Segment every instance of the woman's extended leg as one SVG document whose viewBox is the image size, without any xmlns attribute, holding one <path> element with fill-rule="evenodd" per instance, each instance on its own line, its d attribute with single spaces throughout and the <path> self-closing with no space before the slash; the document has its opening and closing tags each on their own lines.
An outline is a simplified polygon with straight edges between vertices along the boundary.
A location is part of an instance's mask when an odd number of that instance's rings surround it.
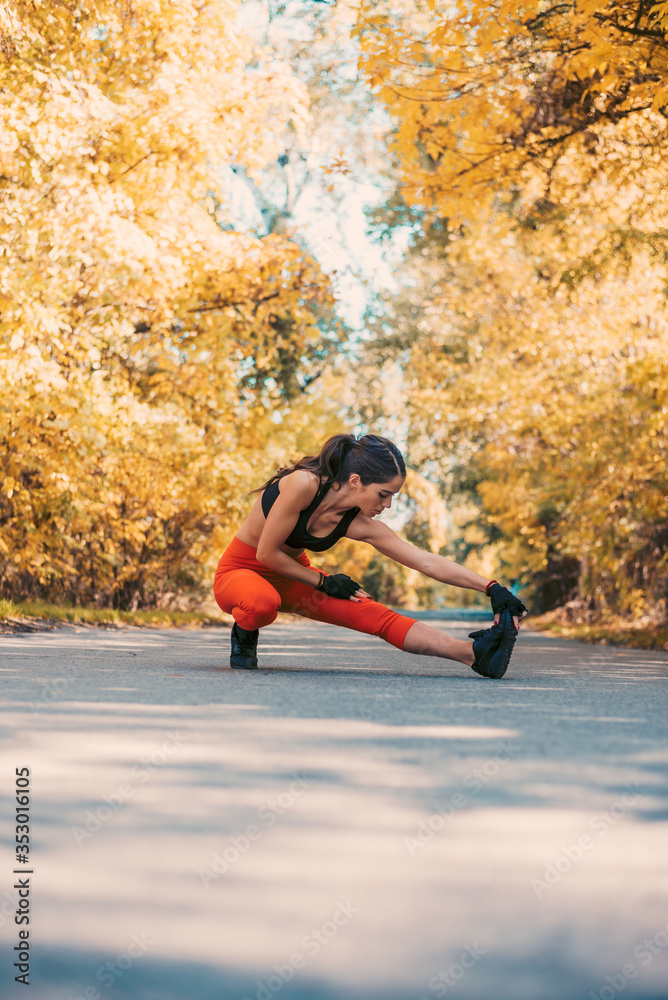
<svg viewBox="0 0 668 1000">
<path fill-rule="evenodd" d="M 233 552 L 225 562 L 222 558 L 214 587 L 215 597 L 221 609 L 232 615 L 239 626 L 247 630 L 262 628 L 275 620 L 278 610 L 296 613 L 312 619 L 339 625 L 368 634 L 374 634 L 400 649 L 417 654 L 438 656 L 473 665 L 472 643 L 453 638 L 369 599 L 358 602 L 339 600 L 281 575 L 269 572 L 256 561 L 253 549 L 237 544 L 238 552 Z M 234 561 L 248 560 L 248 569 L 235 566 Z M 305 553 L 298 560 L 304 565 L 311 565 Z M 249 569 L 252 564 L 258 569 Z"/>
<path fill-rule="evenodd" d="M 376 635 L 402 650 L 405 636 L 415 620 L 400 614 L 382 605 L 370 598 L 362 598 L 359 602 L 331 597 L 306 585 L 295 582 L 281 593 L 282 601 L 281 610 L 326 623 L 339 625 L 362 633 Z"/>
<path fill-rule="evenodd" d="M 473 645 L 471 641 L 460 640 L 436 630 L 417 620 L 411 627 L 406 635 L 403 647 L 404 651 L 425 655 L 437 656 L 455 660 L 472 667 L 474 662 Z"/>
<path fill-rule="evenodd" d="M 299 614 L 312 619 L 339 625 L 364 633 L 377 635 L 398 648 L 408 652 L 439 656 L 472 665 L 474 661 L 471 642 L 462 641 L 443 634 L 409 617 L 394 611 L 369 598 L 356 602 L 329 597 L 302 584 L 294 583 L 282 596 L 282 610 Z"/>
</svg>

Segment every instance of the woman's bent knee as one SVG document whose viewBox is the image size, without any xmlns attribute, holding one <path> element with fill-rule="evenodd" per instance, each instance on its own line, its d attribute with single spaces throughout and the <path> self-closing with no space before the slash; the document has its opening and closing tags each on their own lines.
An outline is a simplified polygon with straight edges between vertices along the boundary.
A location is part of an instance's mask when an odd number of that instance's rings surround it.
<svg viewBox="0 0 668 1000">
<path fill-rule="evenodd" d="M 237 605 L 233 607 L 231 612 L 235 620 L 240 627 L 247 630 L 254 630 L 265 627 L 273 622 L 277 616 L 277 609 L 262 611 L 254 608 L 249 609 L 240 605 Z"/>
<path fill-rule="evenodd" d="M 214 588 L 214 596 L 219 607 L 225 612 L 232 615 L 237 623 L 243 628 L 249 630 L 264 627 L 274 621 L 281 606 L 281 599 L 277 590 L 267 581 L 253 571 L 241 569 L 224 574 L 217 579 Z"/>
<path fill-rule="evenodd" d="M 217 591 L 214 595 L 219 607 L 225 612 L 232 615 L 237 623 L 244 629 L 253 630 L 267 626 L 275 620 L 280 606 L 280 599 L 277 594 L 274 600 L 271 595 L 256 595 L 250 598 Z"/>
</svg>

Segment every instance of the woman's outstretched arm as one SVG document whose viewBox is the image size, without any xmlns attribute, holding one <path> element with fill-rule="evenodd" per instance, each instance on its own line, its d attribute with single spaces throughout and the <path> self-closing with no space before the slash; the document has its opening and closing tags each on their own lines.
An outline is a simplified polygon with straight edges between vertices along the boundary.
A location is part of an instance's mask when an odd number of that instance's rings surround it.
<svg viewBox="0 0 668 1000">
<path fill-rule="evenodd" d="M 423 550 L 402 539 L 385 524 L 359 514 L 352 523 L 347 532 L 348 537 L 367 542 L 375 547 L 377 551 L 403 565 L 416 570 L 433 579 L 450 585 L 485 593 L 490 582 L 484 577 L 443 556 Z M 500 593 L 500 597 L 495 613 L 495 621 L 498 621 L 500 608 L 509 600 L 515 628 L 519 628 L 520 619 L 526 614 L 526 608 L 511 592 L 494 581 Z M 493 609 L 495 605 L 494 587 L 490 591 Z"/>
<path fill-rule="evenodd" d="M 409 568 L 415 569 L 432 579 L 451 585 L 484 593 L 490 580 L 464 567 L 445 557 L 419 548 L 401 538 L 384 523 L 359 515 L 347 531 L 347 536 L 369 543 L 382 554 Z"/>
<path fill-rule="evenodd" d="M 485 594 L 490 581 L 469 569 L 433 552 L 427 552 L 399 537 L 394 531 L 381 521 L 375 521 L 371 518 L 358 515 L 347 530 L 348 538 L 354 538 L 361 542 L 367 542 L 383 555 L 411 569 L 416 569 L 433 580 Z M 499 599 L 495 608 L 494 586 L 489 591 L 495 612 L 494 620 L 498 621 L 501 608 L 510 601 L 509 605 L 513 618 L 513 623 L 518 630 L 521 620 L 527 612 L 526 608 L 510 591 L 493 581 L 499 592 Z"/>
</svg>

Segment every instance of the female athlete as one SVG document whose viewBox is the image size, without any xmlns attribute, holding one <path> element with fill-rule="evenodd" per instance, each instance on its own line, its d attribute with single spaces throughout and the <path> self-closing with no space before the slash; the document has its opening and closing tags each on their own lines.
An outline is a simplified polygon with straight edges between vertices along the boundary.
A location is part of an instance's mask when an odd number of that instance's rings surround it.
<svg viewBox="0 0 668 1000">
<path fill-rule="evenodd" d="M 361 437 L 339 433 L 327 441 L 318 456 L 306 456 L 293 465 L 281 469 L 262 486 L 252 492 L 262 494 L 220 560 L 215 576 L 214 595 L 220 608 L 234 617 L 230 665 L 234 668 L 256 668 L 259 629 L 273 623 L 279 610 L 378 636 L 405 652 L 436 656 L 462 662 L 484 677 L 500 678 L 505 674 L 521 620 L 528 609 L 506 588 L 442 556 L 420 549 L 400 538 L 385 524 L 374 519 L 392 504 L 404 482 L 407 470 L 401 453 L 390 440 L 370 433 Z M 457 639 L 379 604 L 345 573 L 329 575 L 312 567 L 304 550 L 325 551 L 343 536 L 370 544 L 382 554 L 439 582 L 483 592 L 490 597 L 496 623 L 490 628 L 471 633 L 472 642 Z"/>
</svg>

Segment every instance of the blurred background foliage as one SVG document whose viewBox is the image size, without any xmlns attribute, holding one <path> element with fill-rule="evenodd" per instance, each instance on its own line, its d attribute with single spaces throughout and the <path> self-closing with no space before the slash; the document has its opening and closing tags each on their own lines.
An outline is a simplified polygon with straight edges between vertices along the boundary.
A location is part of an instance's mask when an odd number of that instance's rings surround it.
<svg viewBox="0 0 668 1000">
<path fill-rule="evenodd" d="M 518 586 L 535 612 L 559 608 L 572 618 L 595 622 L 612 615 L 665 623 L 668 580 L 668 438 L 667 215 L 668 9 L 664 3 L 439 3 L 429 0 L 240 3 L 236 0 L 45 0 L 0 3 L 0 456 L 0 595 L 130 609 L 191 605 L 208 592 L 216 559 L 248 512 L 247 492 L 287 461 L 317 450 L 328 435 L 344 430 L 385 432 L 404 448 L 410 469 L 399 512 L 405 538 Z M 369 298 L 363 331 L 345 322 L 344 289 L 330 251 L 297 223 L 308 192 L 335 214 L 343 205 L 346 176 L 374 179 L 379 199 L 368 211 L 368 231 L 379 247 L 403 247 L 395 286 Z M 398 566 L 363 545 L 344 540 L 313 562 L 349 572 L 380 600 L 394 605 L 431 607 L 477 600 Z M 239 210 L 239 183 L 255 206 L 254 223 Z"/>
</svg>

